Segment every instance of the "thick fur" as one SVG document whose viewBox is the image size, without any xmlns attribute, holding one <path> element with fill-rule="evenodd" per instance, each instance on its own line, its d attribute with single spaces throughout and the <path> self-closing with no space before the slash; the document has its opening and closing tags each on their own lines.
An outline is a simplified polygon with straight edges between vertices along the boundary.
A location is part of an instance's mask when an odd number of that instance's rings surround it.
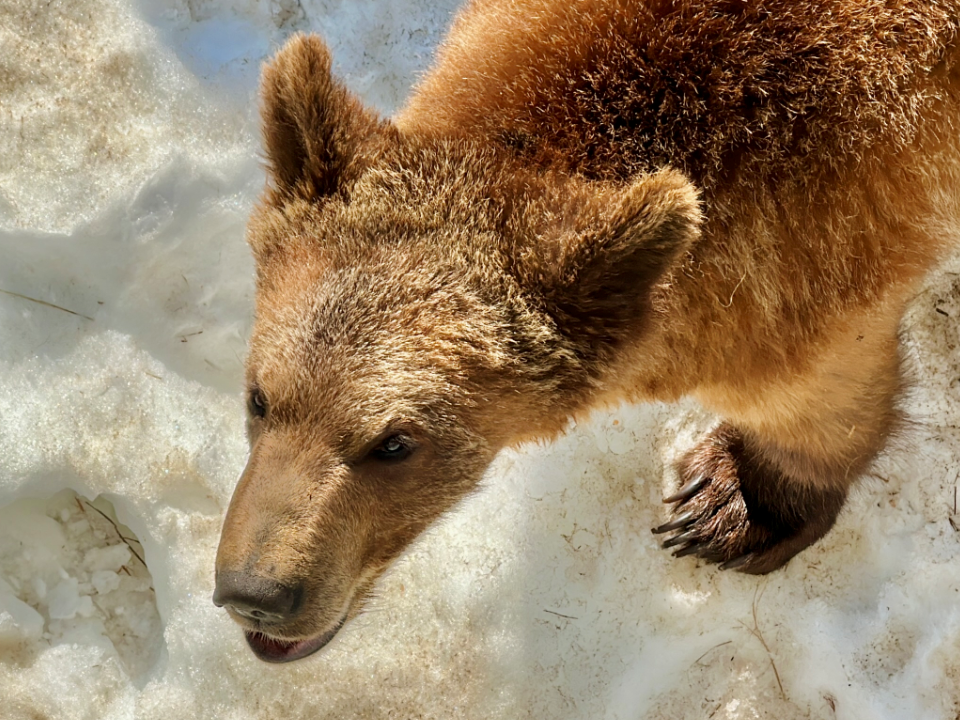
<svg viewBox="0 0 960 720">
<path fill-rule="evenodd" d="M 248 574 L 303 593 L 295 613 L 272 625 L 238 616 L 245 627 L 288 641 L 328 635 L 358 609 L 375 579 L 418 533 L 475 487 L 486 466 L 502 446 L 560 433 L 568 418 L 615 400 L 670 400 L 693 394 L 722 418 L 720 426 L 681 460 L 675 518 L 657 530 L 673 533 L 666 545 L 754 573 L 775 569 L 830 529 L 850 487 L 895 433 L 901 374 L 896 334 L 904 303 L 948 243 L 956 242 L 960 212 L 960 84 L 955 65 L 960 2 L 817 0 L 476 0 L 460 14 L 434 68 L 395 121 L 380 120 L 330 75 L 330 54 L 317 37 L 295 37 L 263 72 L 263 119 L 270 183 L 250 222 L 249 240 L 257 261 L 257 315 L 247 367 L 252 403 L 250 462 L 230 505 L 217 561 L 218 575 Z M 409 451 L 400 461 L 384 461 L 382 448 L 399 436 Z"/>
</svg>

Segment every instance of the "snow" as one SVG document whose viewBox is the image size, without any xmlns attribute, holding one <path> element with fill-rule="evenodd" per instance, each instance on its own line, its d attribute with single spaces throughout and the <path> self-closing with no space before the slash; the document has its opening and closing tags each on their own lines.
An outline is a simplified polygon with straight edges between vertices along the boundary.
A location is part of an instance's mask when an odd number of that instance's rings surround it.
<svg viewBox="0 0 960 720">
<path fill-rule="evenodd" d="M 160 719 L 179 718 L 677 718 L 955 718 L 960 712 L 960 463 L 960 254 L 950 257 L 916 297 L 903 330 L 916 383 L 905 403 L 912 426 L 862 485 L 831 535 L 774 575 L 758 579 L 670 558 L 648 531 L 665 517 L 659 498 L 672 481 L 668 464 L 713 421 L 694 405 L 621 407 L 580 424 L 554 443 L 503 453 L 488 473 L 484 489 L 424 536 L 381 583 L 371 606 L 318 655 L 290 665 L 265 666 L 248 651 L 238 628 L 210 602 L 220 521 L 246 455 L 240 380 L 252 305 L 252 263 L 242 238 L 245 219 L 261 185 L 255 100 L 259 64 L 295 29 L 318 30 L 334 48 L 337 70 L 350 86 L 386 114 L 397 109 L 449 23 L 456 1 L 402 0 L 54 0 L 42 9 L 21 0 L 0 0 L 0 353 L 0 715 L 6 718 Z"/>
</svg>

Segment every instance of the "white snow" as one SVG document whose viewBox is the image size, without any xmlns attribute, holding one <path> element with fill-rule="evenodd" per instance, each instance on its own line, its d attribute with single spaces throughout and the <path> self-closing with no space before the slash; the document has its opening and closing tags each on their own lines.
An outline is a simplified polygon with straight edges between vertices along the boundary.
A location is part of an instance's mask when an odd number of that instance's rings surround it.
<svg viewBox="0 0 960 720">
<path fill-rule="evenodd" d="M 584 718 L 956 718 L 960 710 L 960 286 L 960 253 L 934 274 L 908 314 L 904 333 L 917 384 L 906 404 L 914 425 L 858 491 L 831 535 L 776 574 L 756 579 L 670 558 L 648 531 L 665 517 L 659 498 L 672 481 L 668 465 L 712 420 L 692 404 L 619 408 L 572 429 L 555 443 L 505 453 L 490 470 L 483 490 L 427 534 L 382 582 L 376 599 L 323 653 L 291 665 L 268 666 L 253 658 L 236 626 L 210 602 L 220 521 L 245 458 L 241 376 L 252 303 L 252 264 L 243 239 L 244 221 L 261 185 L 255 100 L 259 64 L 293 30 L 322 32 L 334 49 L 338 73 L 369 102 L 388 114 L 397 108 L 447 26 L 457 0 L 53 0 L 49 4 L 0 0 L 0 352 L 0 717 L 107 720 L 191 718 Z"/>
</svg>

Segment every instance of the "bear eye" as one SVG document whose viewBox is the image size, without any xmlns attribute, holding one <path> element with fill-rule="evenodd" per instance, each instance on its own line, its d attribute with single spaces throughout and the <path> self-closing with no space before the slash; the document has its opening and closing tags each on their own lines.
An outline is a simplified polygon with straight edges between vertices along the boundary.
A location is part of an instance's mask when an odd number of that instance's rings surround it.
<svg viewBox="0 0 960 720">
<path fill-rule="evenodd" d="M 251 387 L 248 397 L 248 411 L 250 415 L 257 418 L 261 418 L 265 417 L 267 410 L 267 402 L 258 386 Z"/>
<path fill-rule="evenodd" d="M 404 435 L 398 434 L 389 436 L 385 439 L 370 452 L 371 456 L 376 459 L 382 461 L 392 462 L 404 460 L 412 454 L 415 448 L 412 440 Z"/>
</svg>

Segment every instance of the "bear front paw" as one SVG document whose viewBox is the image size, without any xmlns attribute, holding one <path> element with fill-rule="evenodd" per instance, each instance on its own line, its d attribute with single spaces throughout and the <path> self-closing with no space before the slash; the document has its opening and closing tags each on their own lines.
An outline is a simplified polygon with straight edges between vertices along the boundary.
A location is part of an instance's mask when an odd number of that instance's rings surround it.
<svg viewBox="0 0 960 720">
<path fill-rule="evenodd" d="M 663 501 L 672 505 L 672 520 L 652 530 L 657 534 L 670 533 L 662 547 L 675 548 L 674 557 L 693 555 L 711 562 L 721 563 L 721 569 L 734 569 L 753 574 L 763 574 L 779 568 L 796 554 L 824 535 L 833 524 L 845 498 L 845 491 L 830 490 L 786 477 L 778 470 L 765 464 L 756 450 L 748 451 L 740 431 L 724 422 L 682 458 L 678 465 L 681 488 Z"/>
</svg>

